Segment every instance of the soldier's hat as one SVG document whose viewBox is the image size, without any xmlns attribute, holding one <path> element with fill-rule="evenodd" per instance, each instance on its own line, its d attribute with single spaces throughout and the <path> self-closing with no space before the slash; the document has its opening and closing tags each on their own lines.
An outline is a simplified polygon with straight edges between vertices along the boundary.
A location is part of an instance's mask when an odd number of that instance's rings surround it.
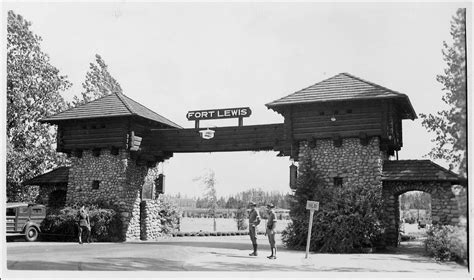
<svg viewBox="0 0 474 280">
<path fill-rule="evenodd" d="M 254 202 L 249 202 L 249 206 L 256 206 L 258 205 Z"/>
<path fill-rule="evenodd" d="M 272 203 L 270 203 L 266 205 L 268 207 L 266 208 L 273 209 L 275 207 Z"/>
</svg>

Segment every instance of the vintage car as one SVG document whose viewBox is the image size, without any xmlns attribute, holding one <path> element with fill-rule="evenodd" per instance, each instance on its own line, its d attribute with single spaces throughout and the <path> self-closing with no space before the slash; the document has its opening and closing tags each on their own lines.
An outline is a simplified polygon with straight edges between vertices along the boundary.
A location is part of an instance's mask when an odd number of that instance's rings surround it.
<svg viewBox="0 0 474 280">
<path fill-rule="evenodd" d="M 6 207 L 6 211 L 7 227 L 6 225 L 7 232 L 6 237 L 17 236 L 24 236 L 27 241 L 36 241 L 39 235 L 40 231 L 40 224 L 44 219 L 46 215 L 46 206 L 39 204 L 17 203 L 7 203 Z"/>
</svg>

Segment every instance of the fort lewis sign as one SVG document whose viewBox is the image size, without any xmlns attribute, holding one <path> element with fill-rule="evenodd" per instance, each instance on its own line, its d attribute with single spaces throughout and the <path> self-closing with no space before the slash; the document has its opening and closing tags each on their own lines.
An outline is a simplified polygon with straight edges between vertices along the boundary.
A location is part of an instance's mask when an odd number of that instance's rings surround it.
<svg viewBox="0 0 474 280">
<path fill-rule="evenodd" d="M 243 117 L 250 117 L 251 113 L 251 109 L 248 107 L 241 107 L 243 108 L 238 108 L 216 109 L 203 110 L 193 111 L 189 111 L 187 114 L 187 119 L 191 121 L 194 120 L 196 123 L 196 128 L 199 128 L 199 120 L 218 119 L 239 118 L 239 126 L 243 126 Z"/>
</svg>

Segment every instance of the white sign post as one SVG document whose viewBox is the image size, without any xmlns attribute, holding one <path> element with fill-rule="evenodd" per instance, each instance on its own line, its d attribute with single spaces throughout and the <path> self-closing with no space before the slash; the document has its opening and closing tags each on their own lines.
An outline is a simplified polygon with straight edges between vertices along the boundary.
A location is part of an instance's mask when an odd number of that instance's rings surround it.
<svg viewBox="0 0 474 280">
<path fill-rule="evenodd" d="M 306 209 L 309 210 L 310 210 L 310 215 L 309 222 L 308 233 L 306 249 L 306 254 L 305 258 L 307 259 L 308 258 L 309 250 L 310 246 L 311 234 L 313 219 L 313 215 L 315 210 L 319 210 L 319 202 L 315 201 L 307 201 Z"/>
</svg>

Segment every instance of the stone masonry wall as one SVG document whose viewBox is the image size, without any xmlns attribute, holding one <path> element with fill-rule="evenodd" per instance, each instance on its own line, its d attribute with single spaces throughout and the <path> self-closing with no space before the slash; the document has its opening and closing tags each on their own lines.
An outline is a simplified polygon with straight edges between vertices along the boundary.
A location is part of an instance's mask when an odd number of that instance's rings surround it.
<svg viewBox="0 0 474 280">
<path fill-rule="evenodd" d="M 387 181 L 383 183 L 382 198 L 383 196 L 386 228 L 386 244 L 392 246 L 397 246 L 400 216 L 399 207 L 399 195 L 409 191 L 422 191 L 431 194 L 431 211 L 433 224 L 457 224 L 459 221 L 459 212 L 457 200 L 451 188 L 451 184 L 444 182 L 437 182 L 433 181 L 425 182 Z"/>
<path fill-rule="evenodd" d="M 145 180 L 150 180 L 158 174 L 157 168 L 148 168 L 145 166 L 137 166 L 135 160 L 130 159 L 130 153 L 125 150 L 120 150 L 118 155 L 112 155 L 109 150 L 103 149 L 98 157 L 94 156 L 91 151 L 85 150 L 81 158 L 71 157 L 72 164 L 70 169 L 67 196 L 67 205 L 90 203 L 106 202 L 116 206 L 120 213 L 123 226 L 123 237 L 127 240 L 140 239 L 140 212 L 141 190 Z M 93 188 L 93 181 L 99 181 L 99 185 L 97 189 Z"/>
<path fill-rule="evenodd" d="M 156 200 L 146 200 L 141 202 L 141 240 L 152 240 L 162 236 L 162 231 L 161 216 L 158 214 L 161 210 L 161 203 Z"/>
<path fill-rule="evenodd" d="M 342 139 L 342 147 L 335 147 L 332 139 L 317 140 L 314 148 L 309 147 L 306 141 L 300 143 L 300 152 L 299 156 L 300 160 L 308 160 L 308 155 L 315 164 L 317 171 L 328 186 L 334 186 L 334 177 L 339 177 L 343 178 L 343 186 L 347 185 L 370 185 L 376 188 L 381 188 L 382 185 L 381 180 L 383 160 L 387 158 L 386 154 L 379 149 L 379 137 L 373 137 L 366 146 L 361 145 L 359 138 L 346 138 Z"/>
</svg>

